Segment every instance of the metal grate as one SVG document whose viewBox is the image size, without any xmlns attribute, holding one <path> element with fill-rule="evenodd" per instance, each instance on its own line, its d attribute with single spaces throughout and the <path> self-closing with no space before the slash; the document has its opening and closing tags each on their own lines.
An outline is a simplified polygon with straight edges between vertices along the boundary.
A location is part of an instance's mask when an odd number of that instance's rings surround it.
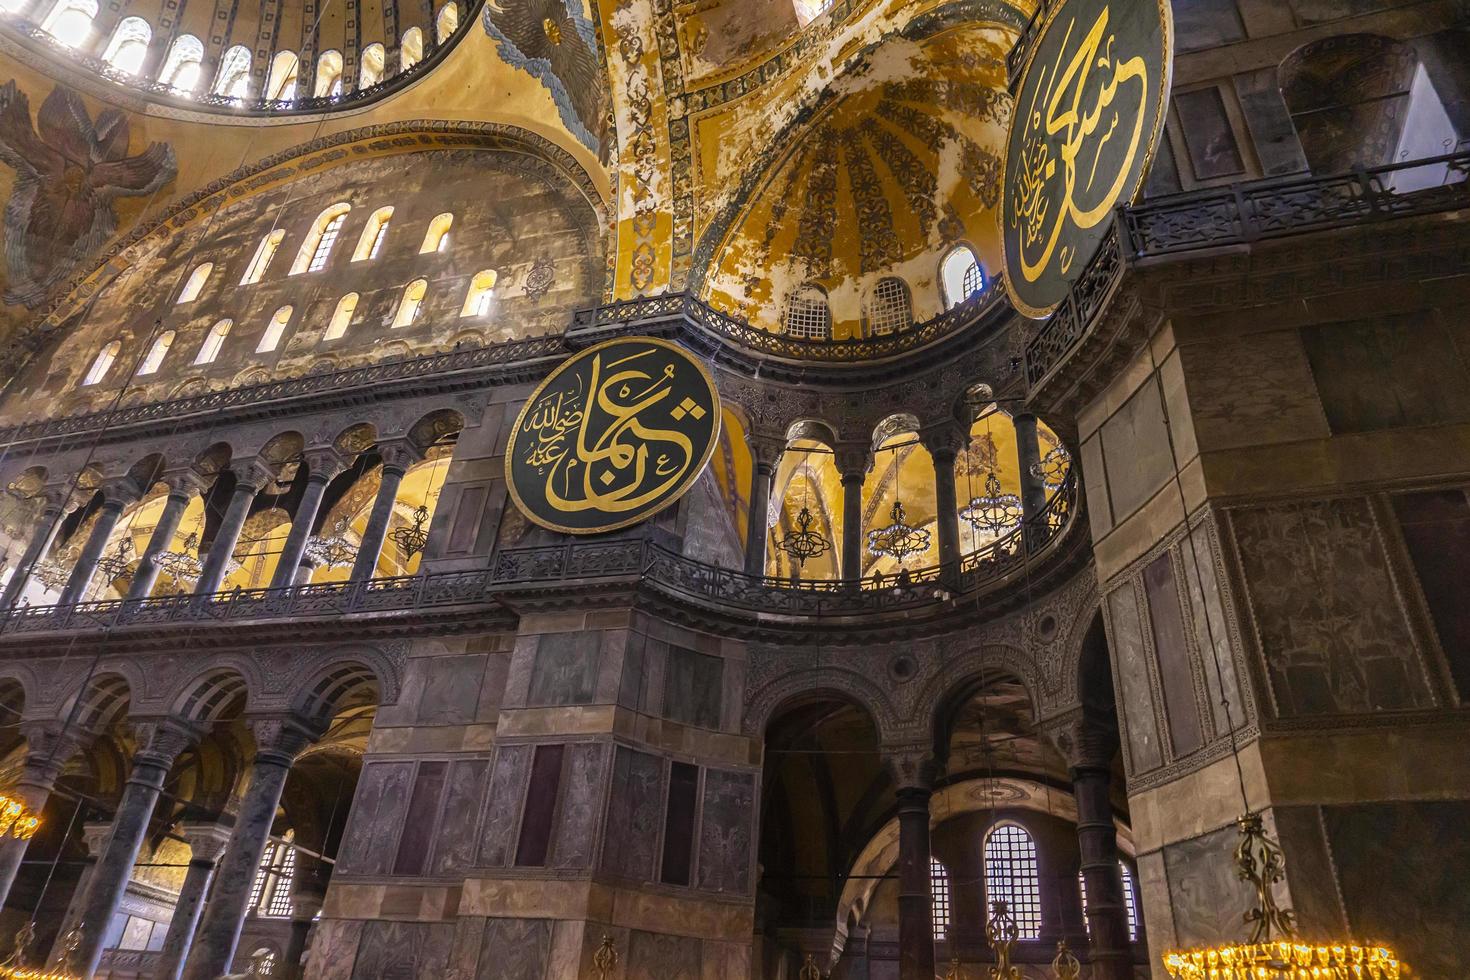
<svg viewBox="0 0 1470 980">
<path fill-rule="evenodd" d="M 1005 901 L 1015 921 L 1021 941 L 1039 939 L 1041 923 L 1037 853 L 1032 836 L 1023 828 L 1014 824 L 1001 824 L 992 831 L 985 844 L 984 853 L 987 902 Z"/>
<path fill-rule="evenodd" d="M 314 253 L 308 267 L 309 272 L 319 271 L 325 266 L 346 217 L 345 213 L 336 216 L 326 225 L 318 242 Z"/>
<path fill-rule="evenodd" d="M 808 285 L 799 288 L 789 296 L 783 316 L 783 330 L 790 336 L 812 340 L 825 340 L 831 337 L 831 314 L 826 295 L 819 287 Z"/>
<path fill-rule="evenodd" d="M 1119 865 L 1130 941 L 1136 942 L 1138 938 L 1138 931 L 1136 902 L 1131 871 L 1126 863 L 1120 860 Z M 1088 899 L 1084 874 L 1079 869 L 1078 878 L 1084 916 L 1084 922 L 1089 936 L 1091 931 L 1091 921 L 1087 919 Z"/>
<path fill-rule="evenodd" d="M 930 866 L 930 876 L 932 907 L 933 935 L 936 940 L 945 940 L 950 922 L 950 897 L 949 876 L 943 864 L 931 857 Z"/>
<path fill-rule="evenodd" d="M 886 335 L 909 329 L 913 325 L 912 304 L 909 288 L 901 278 L 887 277 L 878 281 L 873 288 L 867 308 L 869 335 Z"/>
</svg>

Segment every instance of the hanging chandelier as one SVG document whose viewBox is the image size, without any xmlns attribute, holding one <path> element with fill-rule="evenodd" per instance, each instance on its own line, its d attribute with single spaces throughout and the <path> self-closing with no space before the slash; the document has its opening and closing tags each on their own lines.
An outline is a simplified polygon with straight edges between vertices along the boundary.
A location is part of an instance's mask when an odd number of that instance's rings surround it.
<svg viewBox="0 0 1470 980">
<path fill-rule="evenodd" d="M 1065 481 L 1071 466 L 1071 456 L 1062 445 L 1058 444 L 1052 448 L 1038 461 L 1032 464 L 1030 468 L 1032 476 L 1041 481 L 1045 489 L 1050 492 L 1060 488 Z"/>
<path fill-rule="evenodd" d="M 1272 886 L 1285 878 L 1285 857 L 1280 845 L 1268 837 L 1259 813 L 1249 812 L 1237 821 L 1242 838 L 1234 853 L 1238 877 L 1253 888 L 1257 905 L 1245 915 L 1246 923 L 1255 925 L 1248 942 L 1165 953 L 1164 967 L 1173 980 L 1298 980 L 1302 978 L 1352 978 L 1356 980 L 1397 980 L 1410 974 L 1391 949 L 1383 944 L 1344 941 L 1310 942 L 1297 937 L 1294 910 L 1282 908 L 1276 902 Z"/>
<path fill-rule="evenodd" d="M 911 555 L 926 552 L 930 545 L 930 531 L 907 523 L 905 510 L 901 500 L 896 500 L 890 512 L 891 523 L 887 526 L 869 531 L 867 537 L 868 550 L 875 555 L 891 557 L 901 564 Z"/>
<path fill-rule="evenodd" d="M 427 504 L 420 504 L 414 511 L 412 524 L 402 525 L 389 534 L 405 562 L 413 556 L 422 553 L 427 543 L 428 535 L 429 512 Z"/>
<path fill-rule="evenodd" d="M 177 586 L 198 580 L 203 570 L 203 563 L 198 554 L 198 532 L 191 532 L 185 540 L 181 549 L 177 551 L 171 550 L 159 552 L 153 559 L 155 565 L 162 574 L 167 574 Z"/>
<path fill-rule="evenodd" d="M 97 561 L 97 569 L 103 573 L 105 583 L 112 583 L 131 573 L 134 563 L 134 546 L 130 535 L 125 535 L 118 543 L 114 550 L 103 554 Z"/>
<path fill-rule="evenodd" d="M 64 550 L 52 556 L 35 563 L 31 571 L 31 576 L 43 583 L 50 591 L 59 592 L 68 584 L 79 553 L 69 550 Z"/>
<path fill-rule="evenodd" d="M 797 561 L 799 567 L 804 568 L 805 562 L 825 554 L 832 547 L 832 542 L 819 532 L 812 529 L 815 519 L 808 506 L 804 504 L 796 517 L 797 530 L 788 534 L 778 542 L 777 547 Z"/>
<path fill-rule="evenodd" d="M 359 550 L 345 538 L 346 520 L 339 520 L 334 527 L 331 536 L 314 536 L 309 538 L 304 547 L 304 554 L 318 566 L 330 568 L 346 566 L 353 563 Z"/>
<path fill-rule="evenodd" d="M 7 794 L 0 794 L 0 839 L 27 840 L 33 837 L 39 825 L 39 817 L 22 802 Z"/>
<path fill-rule="evenodd" d="M 70 956 L 80 943 L 79 926 L 57 941 L 64 951 L 56 971 L 43 968 L 32 969 L 23 965 L 35 940 L 35 921 L 28 921 L 16 934 L 11 954 L 0 965 L 0 980 L 77 980 L 76 975 L 68 972 Z"/>
<path fill-rule="evenodd" d="M 960 510 L 959 517 L 973 527 L 977 533 L 998 536 L 1015 527 L 1021 522 L 1023 514 L 1019 496 L 1002 492 L 1002 486 L 996 473 L 992 471 L 986 477 L 983 495 L 972 498 L 968 505 Z"/>
</svg>

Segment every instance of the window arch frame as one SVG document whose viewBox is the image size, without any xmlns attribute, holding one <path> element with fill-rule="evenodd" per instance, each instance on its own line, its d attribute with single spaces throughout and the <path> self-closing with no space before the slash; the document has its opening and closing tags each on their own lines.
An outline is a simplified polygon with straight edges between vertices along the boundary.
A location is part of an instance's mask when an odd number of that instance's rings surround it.
<svg viewBox="0 0 1470 980">
<path fill-rule="evenodd" d="M 101 5 L 95 0 L 58 0 L 41 24 L 41 29 L 58 42 L 69 48 L 76 49 L 84 47 L 90 42 L 96 29 L 96 21 Z M 74 39 L 68 39 L 69 31 L 57 32 L 62 28 L 71 24 L 69 18 L 73 13 L 85 20 L 85 27 L 78 24 Z"/>
<path fill-rule="evenodd" d="M 999 820 L 988 830 L 982 842 L 981 855 L 986 907 L 988 913 L 994 901 L 1003 900 L 1007 902 L 1008 909 L 1018 928 L 1020 941 L 1034 941 L 1040 938 L 1042 919 L 1039 854 L 1034 835 L 1022 824 L 1014 820 Z M 1026 879 L 1025 902 L 1017 902 L 1016 887 L 1011 883 L 1002 888 L 996 886 L 996 876 L 992 871 L 992 847 L 1001 831 L 1019 833 L 1029 849 L 1029 856 L 1018 859 L 1024 864 L 1029 862 L 1029 869 L 1022 869 Z M 997 858 L 1009 862 L 1019 860 L 1008 854 Z M 1009 872 L 1008 878 L 1016 878 L 1015 872 Z"/>
<path fill-rule="evenodd" d="M 352 262 L 369 261 L 377 257 L 392 221 L 394 210 L 392 204 L 378 208 L 370 215 L 360 235 L 351 260 Z"/>
<path fill-rule="evenodd" d="M 176 330 L 170 329 L 158 335 L 150 346 L 147 354 L 141 363 L 136 373 L 138 376 L 154 374 L 158 371 L 172 346 L 176 336 Z"/>
<path fill-rule="evenodd" d="M 345 217 L 351 210 L 351 204 L 345 201 L 340 201 L 328 206 L 318 214 L 302 243 L 289 274 L 294 276 L 308 271 L 328 226 L 333 220 L 340 216 Z"/>
<path fill-rule="evenodd" d="M 435 16 L 435 35 L 437 43 L 442 44 L 455 34 L 459 26 L 459 7 L 456 0 L 444 0 Z"/>
<path fill-rule="evenodd" d="M 946 311 L 953 309 L 985 290 L 989 281 L 974 249 L 966 243 L 962 242 L 956 244 L 945 253 L 940 262 L 939 271 L 939 280 Z M 967 255 L 970 261 L 959 273 L 957 283 L 952 284 L 952 275 L 950 271 L 953 261 L 963 255 Z M 974 288 L 965 292 L 965 283 L 969 282 L 972 267 L 979 280 Z"/>
<path fill-rule="evenodd" d="M 869 289 L 863 305 L 863 323 L 865 336 L 889 336 L 907 331 L 914 326 L 912 291 L 906 280 L 898 276 L 884 276 L 875 281 Z M 879 296 L 883 290 L 894 295 Z"/>
<path fill-rule="evenodd" d="M 279 349 L 287 328 L 294 313 L 294 306 L 287 304 L 278 308 L 273 314 L 254 352 L 260 354 L 273 352 Z"/>
<path fill-rule="evenodd" d="M 329 48 L 318 56 L 316 64 L 316 72 L 313 93 L 313 98 L 336 98 L 341 96 L 343 89 L 344 60 L 341 51 Z"/>
<path fill-rule="evenodd" d="M 401 33 L 399 41 L 399 72 L 405 72 L 423 60 L 424 54 L 423 30 L 417 26 L 413 26 Z"/>
<path fill-rule="evenodd" d="M 294 830 L 288 830 L 282 838 L 268 838 L 252 884 L 248 906 L 249 914 L 259 918 L 287 918 L 291 915 L 290 896 L 296 870 L 296 860 L 294 840 Z"/>
<path fill-rule="evenodd" d="M 261 240 L 240 281 L 240 285 L 251 285 L 260 282 L 268 268 L 285 236 L 285 230 L 278 228 L 267 233 Z"/>
<path fill-rule="evenodd" d="M 83 377 L 80 386 L 84 387 L 96 385 L 105 379 L 121 350 L 122 342 L 120 338 L 114 338 L 100 348 L 87 372 Z"/>
<path fill-rule="evenodd" d="M 206 335 L 193 362 L 194 367 L 211 364 L 217 359 L 224 342 L 233 328 L 234 322 L 231 318 L 221 318 L 212 325 Z"/>
<path fill-rule="evenodd" d="M 253 59 L 249 48 L 244 45 L 234 45 L 225 51 L 220 60 L 214 85 L 210 89 L 215 96 L 245 101 L 249 96 L 250 76 L 253 65 Z"/>
<path fill-rule="evenodd" d="M 192 269 L 174 304 L 179 305 L 195 301 L 200 295 L 212 275 L 214 268 L 214 261 L 206 261 L 198 264 Z"/>
<path fill-rule="evenodd" d="M 197 36 L 190 34 L 181 34 L 172 41 L 162 67 L 158 75 L 158 80 L 175 92 L 193 95 L 197 89 L 203 72 L 204 46 Z M 193 71 L 192 84 L 187 86 L 179 84 L 179 75 L 191 67 Z"/>
<path fill-rule="evenodd" d="M 136 77 L 141 75 L 145 66 L 152 37 L 152 26 L 146 19 L 138 16 L 130 16 L 122 19 L 115 28 L 102 56 L 102 60 L 114 69 Z M 120 52 L 126 47 L 133 44 L 140 44 L 142 48 L 134 68 L 127 68 L 117 63 Z"/>
<path fill-rule="evenodd" d="M 787 296 L 781 312 L 781 326 L 783 334 L 803 340 L 828 340 L 832 338 L 833 320 L 829 296 L 825 288 L 814 282 L 807 281 L 794 288 Z M 817 307 L 815 296 L 820 296 L 821 317 L 816 317 L 812 313 Z M 798 315 L 813 322 L 807 323 L 793 323 L 793 317 Z M 795 309 L 798 303 L 806 304 L 802 310 Z"/>
<path fill-rule="evenodd" d="M 264 99 L 273 102 L 290 103 L 296 101 L 300 69 L 300 56 L 295 50 L 283 49 L 276 52 L 272 57 L 267 75 Z"/>
<path fill-rule="evenodd" d="M 450 212 L 442 212 L 431 218 L 418 254 L 442 253 L 447 250 L 449 237 L 454 221 L 454 214 Z"/>
<path fill-rule="evenodd" d="M 338 301 L 322 337 L 323 341 L 335 340 L 345 336 L 360 302 L 360 293 L 353 291 L 343 295 Z"/>
<path fill-rule="evenodd" d="M 401 329 L 412 325 L 421 317 L 429 280 L 423 277 L 417 277 L 404 286 L 389 329 Z M 414 287 L 418 287 L 416 296 Z"/>
<path fill-rule="evenodd" d="M 380 42 L 375 42 L 365 47 L 360 57 L 357 85 L 359 91 L 381 83 L 385 79 L 387 55 L 385 46 Z M 369 62 L 370 57 L 376 61 L 376 65 L 370 69 Z"/>
<path fill-rule="evenodd" d="M 488 316 L 494 300 L 494 291 L 498 282 L 498 272 L 493 269 L 484 269 L 474 274 L 471 278 L 460 313 L 460 318 Z"/>
</svg>

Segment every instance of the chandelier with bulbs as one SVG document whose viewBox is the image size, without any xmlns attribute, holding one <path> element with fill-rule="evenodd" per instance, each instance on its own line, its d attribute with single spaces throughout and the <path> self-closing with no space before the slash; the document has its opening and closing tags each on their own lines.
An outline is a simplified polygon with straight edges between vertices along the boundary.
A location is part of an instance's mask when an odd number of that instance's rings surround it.
<svg viewBox="0 0 1470 980">
<path fill-rule="evenodd" d="M 959 513 L 960 518 L 970 524 L 977 533 L 998 536 L 1019 525 L 1023 515 L 1020 497 L 1014 494 L 1004 493 L 998 475 L 992 471 L 986 476 L 983 495 L 974 497 Z"/>
<path fill-rule="evenodd" d="M 917 527 L 907 522 L 905 509 L 901 500 L 896 499 L 890 512 L 890 525 L 869 531 L 867 537 L 868 550 L 875 555 L 893 558 L 901 564 L 910 556 L 923 553 L 929 549 L 931 537 L 927 529 Z"/>
</svg>

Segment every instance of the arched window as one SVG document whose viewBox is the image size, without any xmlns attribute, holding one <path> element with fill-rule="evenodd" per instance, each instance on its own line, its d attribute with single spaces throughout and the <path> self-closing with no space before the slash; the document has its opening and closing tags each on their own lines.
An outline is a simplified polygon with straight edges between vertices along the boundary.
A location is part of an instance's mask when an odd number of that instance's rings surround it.
<svg viewBox="0 0 1470 980">
<path fill-rule="evenodd" d="M 261 241 L 241 281 L 241 285 L 254 284 L 261 280 L 285 234 L 284 229 L 276 229 L 265 236 Z"/>
<path fill-rule="evenodd" d="M 264 353 L 274 351 L 280 343 L 290 319 L 292 312 L 292 307 L 288 305 L 280 308 L 274 313 L 256 349 L 256 353 Z"/>
<path fill-rule="evenodd" d="M 346 217 L 346 212 L 337 215 L 329 221 L 323 230 L 308 266 L 308 272 L 314 272 L 324 268 Z"/>
<path fill-rule="evenodd" d="M 296 98 L 296 90 L 299 73 L 299 58 L 295 51 L 286 50 L 277 52 L 272 60 L 264 97 L 271 101 L 290 102 Z"/>
<path fill-rule="evenodd" d="M 791 293 L 788 297 L 782 319 L 782 328 L 788 335 L 804 339 L 825 340 L 831 338 L 831 314 L 827 296 L 824 290 L 813 284 L 805 284 Z"/>
<path fill-rule="evenodd" d="M 140 376 L 154 373 L 159 369 L 175 338 L 175 331 L 169 329 L 157 337 L 137 372 Z"/>
<path fill-rule="evenodd" d="M 147 21 L 139 17 L 127 17 L 120 22 L 104 52 L 103 59 L 114 68 L 135 75 L 140 74 L 152 35 L 151 28 Z"/>
<path fill-rule="evenodd" d="M 941 266 L 941 276 L 946 308 L 953 308 L 984 289 L 985 282 L 983 273 L 974 254 L 967 246 L 959 245 L 952 249 L 945 257 Z"/>
<path fill-rule="evenodd" d="M 450 0 L 441 6 L 436 19 L 436 35 L 438 42 L 442 44 L 455 33 L 459 24 L 459 11 L 457 3 Z"/>
<path fill-rule="evenodd" d="M 497 273 L 493 270 L 481 270 L 471 280 L 461 312 L 461 317 L 484 316 L 489 313 L 493 300 L 493 293 L 497 280 Z"/>
<path fill-rule="evenodd" d="M 325 209 L 318 215 L 300 248 L 289 274 L 294 275 L 309 271 L 315 271 L 323 266 L 342 225 L 342 220 L 350 210 L 350 205 L 345 202 L 338 202 Z M 326 241 L 326 253 L 322 254 L 322 243 Z M 332 228 L 330 238 L 326 233 Z"/>
<path fill-rule="evenodd" d="M 287 917 L 292 911 L 290 898 L 295 868 L 294 832 L 288 831 L 284 840 L 271 840 L 264 849 L 252 888 L 249 907 L 257 916 L 276 917 Z"/>
<path fill-rule="evenodd" d="M 1138 941 L 1138 925 L 1136 899 L 1131 870 L 1124 861 L 1119 860 L 1118 864 L 1120 873 L 1130 941 Z M 1091 922 L 1086 917 L 1088 906 L 1088 899 L 1084 874 L 1079 870 L 1078 879 L 1084 915 L 1084 922 L 1090 935 Z"/>
<path fill-rule="evenodd" d="M 323 336 L 323 340 L 333 340 L 344 336 L 355 312 L 359 299 L 359 294 L 354 291 L 341 297 Z"/>
<path fill-rule="evenodd" d="M 82 382 L 84 386 L 96 385 L 104 378 L 120 352 L 121 340 L 113 340 L 107 344 L 100 350 Z"/>
<path fill-rule="evenodd" d="M 1017 924 L 1020 940 L 1033 940 L 1039 938 L 1041 922 L 1037 852 L 1032 836 L 1023 828 L 1013 823 L 1004 823 L 995 827 L 987 837 L 984 848 L 984 869 L 987 909 L 996 901 L 1004 901 Z"/>
<path fill-rule="evenodd" d="M 950 923 L 950 885 L 948 871 L 941 862 L 931 857 L 930 864 L 930 877 L 933 931 L 934 940 L 945 940 Z"/>
<path fill-rule="evenodd" d="M 218 321 L 209 331 L 193 363 L 197 365 L 209 364 L 215 361 L 233 325 L 233 321 L 227 318 Z"/>
<path fill-rule="evenodd" d="M 204 262 L 194 268 L 181 291 L 176 303 L 180 304 L 193 301 L 198 297 L 212 272 L 213 262 Z"/>
<path fill-rule="evenodd" d="M 378 209 L 370 216 L 360 236 L 352 258 L 353 262 L 375 259 L 381 250 L 394 210 L 392 206 L 386 206 Z"/>
<path fill-rule="evenodd" d="M 327 50 L 318 57 L 314 93 L 316 98 L 329 97 L 335 98 L 342 94 L 343 58 L 338 50 Z"/>
<path fill-rule="evenodd" d="M 83 47 L 89 42 L 95 18 L 98 12 L 99 6 L 96 0 L 58 0 L 40 27 L 63 44 L 72 47 Z"/>
<path fill-rule="evenodd" d="M 431 221 L 420 249 L 420 254 L 446 251 L 448 247 L 448 238 L 454 215 L 446 212 L 435 216 Z"/>
<path fill-rule="evenodd" d="M 360 61 L 360 67 L 357 84 L 359 89 L 365 89 L 382 81 L 386 62 L 386 55 L 384 45 L 380 43 L 374 43 L 367 46 L 363 51 Z"/>
<path fill-rule="evenodd" d="M 260 947 L 250 954 L 249 968 L 255 972 L 251 975 L 262 978 L 270 978 L 276 976 L 277 953 L 268 947 Z"/>
<path fill-rule="evenodd" d="M 201 73 L 204 51 L 202 42 L 193 35 L 185 34 L 176 38 L 170 47 L 169 52 L 159 76 L 159 81 L 178 92 L 193 94 L 198 85 Z"/>
<path fill-rule="evenodd" d="M 793 7 L 800 27 L 804 27 L 829 9 L 832 4 L 833 0 L 793 0 Z"/>
<path fill-rule="evenodd" d="M 417 27 L 411 27 L 402 34 L 400 42 L 399 59 L 400 71 L 405 71 L 423 59 L 423 37 L 421 29 Z"/>
<path fill-rule="evenodd" d="M 427 288 L 427 283 L 425 279 L 420 278 L 412 281 L 406 286 L 391 325 L 392 329 L 410 325 L 417 320 L 421 310 L 423 301 Z"/>
<path fill-rule="evenodd" d="M 249 49 L 242 45 L 237 45 L 227 50 L 221 60 L 214 88 L 214 94 L 224 97 L 243 100 L 249 95 L 250 74 L 252 61 Z"/>
<path fill-rule="evenodd" d="M 886 335 L 905 330 L 912 326 L 913 322 L 911 297 L 909 288 L 903 279 L 895 277 L 885 277 L 876 282 L 871 292 L 865 311 L 869 335 Z"/>
</svg>

